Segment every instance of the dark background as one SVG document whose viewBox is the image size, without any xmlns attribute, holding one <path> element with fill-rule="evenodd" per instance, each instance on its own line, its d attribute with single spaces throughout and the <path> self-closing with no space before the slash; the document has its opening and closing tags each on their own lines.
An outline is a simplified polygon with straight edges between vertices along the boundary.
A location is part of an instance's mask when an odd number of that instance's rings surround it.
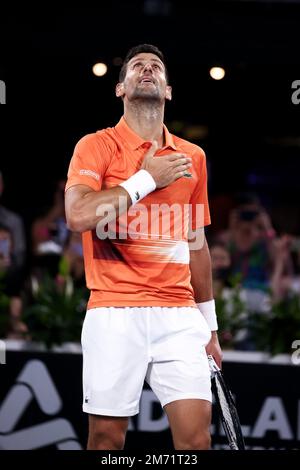
<svg viewBox="0 0 300 470">
<path fill-rule="evenodd" d="M 225 360 L 223 364 L 223 374 L 235 398 L 240 420 L 245 436 L 246 449 L 299 449 L 299 424 L 298 420 L 299 396 L 298 390 L 295 384 L 299 383 L 300 365 L 241 362 L 233 362 Z M 79 372 L 82 364 L 82 359 L 80 354 L 13 351 L 7 351 L 7 365 L 1 365 L 0 409 L 2 407 L 3 416 L 10 416 L 9 410 L 13 402 L 5 403 L 5 398 L 12 393 L 13 386 L 19 382 L 18 376 L 32 360 L 41 361 L 61 400 L 62 404 L 59 412 L 50 415 L 43 412 L 36 398 L 32 398 L 11 431 L 12 433 L 30 428 L 60 418 L 67 419 L 74 429 L 80 443 L 85 449 L 87 438 L 87 415 L 81 411 L 82 394 L 81 379 Z M 127 433 L 125 450 L 147 450 L 172 449 L 172 440 L 169 428 L 162 431 L 143 431 L 137 424 L 138 415 L 133 420 L 133 429 Z M 215 426 L 212 436 L 213 448 L 227 448 L 227 440 L 222 434 L 222 429 L 217 409 L 213 405 L 213 413 L 212 422 Z M 160 418 L 163 410 L 156 399 L 152 403 L 152 421 Z M 23 446 L 36 444 L 36 439 L 24 436 Z M 48 390 L 45 384 L 39 388 L 44 401 L 48 394 Z M 55 450 L 55 445 L 49 445 L 42 448 L 49 450 Z M 291 435 L 287 439 L 285 433 L 287 428 Z M 142 413 L 143 399 L 139 405 Z M 23 392 L 19 395 L 21 404 Z M 274 400 L 279 401 L 276 407 Z M 272 399 L 274 404 L 269 405 Z M 248 361 L 252 359 L 248 355 Z M 144 390 L 149 388 L 145 385 Z M 2 424 L 6 421 L 4 417 Z"/>
<path fill-rule="evenodd" d="M 214 1 L 197 3 L 188 1 L 147 0 L 98 2 L 98 6 L 67 7 L 44 3 L 34 7 L 20 6 L 1 7 L 0 24 L 0 79 L 7 83 L 7 104 L 0 107 L 0 168 L 5 176 L 6 188 L 3 203 L 23 216 L 28 223 L 50 202 L 55 180 L 65 177 L 74 146 L 81 136 L 104 127 L 113 126 L 122 115 L 122 104 L 113 95 L 120 67 L 113 64 L 116 57 L 124 57 L 129 47 L 145 42 L 157 45 L 165 54 L 173 87 L 173 100 L 166 108 L 166 122 L 170 130 L 201 145 L 207 154 L 209 173 L 209 185 L 213 223 L 217 227 L 223 224 L 219 201 L 224 200 L 224 212 L 237 191 L 256 191 L 272 215 L 276 230 L 300 233 L 299 188 L 300 153 L 300 106 L 291 104 L 292 82 L 300 78 L 299 55 L 300 1 Z M 209 75 L 209 67 L 222 64 L 227 72 L 223 81 L 213 81 Z M 93 63 L 100 61 L 108 63 L 108 74 L 97 79 L 92 73 Z"/>
</svg>

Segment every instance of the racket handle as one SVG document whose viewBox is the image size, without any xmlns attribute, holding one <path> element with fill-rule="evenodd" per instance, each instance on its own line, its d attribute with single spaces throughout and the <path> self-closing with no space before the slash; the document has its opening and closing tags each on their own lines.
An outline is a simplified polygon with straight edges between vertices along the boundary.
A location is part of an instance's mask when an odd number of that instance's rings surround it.
<svg viewBox="0 0 300 470">
<path fill-rule="evenodd" d="M 213 373 L 219 371 L 220 371 L 220 369 L 216 363 L 212 355 L 208 355 L 208 360 L 211 373 Z"/>
</svg>

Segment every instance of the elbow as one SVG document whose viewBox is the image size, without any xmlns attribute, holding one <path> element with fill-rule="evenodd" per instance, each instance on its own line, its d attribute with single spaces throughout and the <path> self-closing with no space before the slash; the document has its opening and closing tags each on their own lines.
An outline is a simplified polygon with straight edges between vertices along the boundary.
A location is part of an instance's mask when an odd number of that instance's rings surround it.
<svg viewBox="0 0 300 470">
<path fill-rule="evenodd" d="M 82 224 L 81 224 L 79 219 L 73 217 L 69 217 L 68 219 L 67 217 L 67 226 L 70 231 L 75 232 L 83 232 Z"/>
<path fill-rule="evenodd" d="M 67 193 L 66 198 L 65 205 L 66 223 L 69 230 L 73 232 L 81 233 L 86 231 L 91 228 L 91 221 L 92 223 L 90 212 L 85 202 L 84 195 L 79 195 L 75 194 L 74 197 L 70 188 L 70 193 Z"/>
<path fill-rule="evenodd" d="M 76 213 L 75 212 L 70 214 L 66 217 L 67 226 L 70 231 L 75 232 L 81 233 L 87 230 L 88 229 L 85 225 L 84 218 L 80 212 Z"/>
</svg>

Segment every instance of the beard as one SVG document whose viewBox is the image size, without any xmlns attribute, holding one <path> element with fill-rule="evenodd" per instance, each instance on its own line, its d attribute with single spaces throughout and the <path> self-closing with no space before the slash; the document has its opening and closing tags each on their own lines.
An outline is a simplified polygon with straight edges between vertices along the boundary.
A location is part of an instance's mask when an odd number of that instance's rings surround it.
<svg viewBox="0 0 300 470">
<path fill-rule="evenodd" d="M 158 88 L 153 86 L 148 87 L 138 86 L 140 85 L 136 86 L 132 94 L 129 99 L 130 101 L 137 100 L 144 100 L 151 101 L 159 103 L 163 101 L 163 99 Z"/>
</svg>

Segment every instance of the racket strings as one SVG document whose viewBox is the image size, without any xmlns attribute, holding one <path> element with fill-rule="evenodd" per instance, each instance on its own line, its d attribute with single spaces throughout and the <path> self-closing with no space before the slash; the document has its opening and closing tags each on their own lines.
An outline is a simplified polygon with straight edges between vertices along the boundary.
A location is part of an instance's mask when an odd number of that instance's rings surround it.
<svg viewBox="0 0 300 470">
<path fill-rule="evenodd" d="M 236 435 L 234 422 L 232 418 L 230 406 L 221 384 L 217 376 L 215 382 L 219 401 L 223 416 L 224 423 L 226 427 L 232 441 L 236 441 Z"/>
</svg>

